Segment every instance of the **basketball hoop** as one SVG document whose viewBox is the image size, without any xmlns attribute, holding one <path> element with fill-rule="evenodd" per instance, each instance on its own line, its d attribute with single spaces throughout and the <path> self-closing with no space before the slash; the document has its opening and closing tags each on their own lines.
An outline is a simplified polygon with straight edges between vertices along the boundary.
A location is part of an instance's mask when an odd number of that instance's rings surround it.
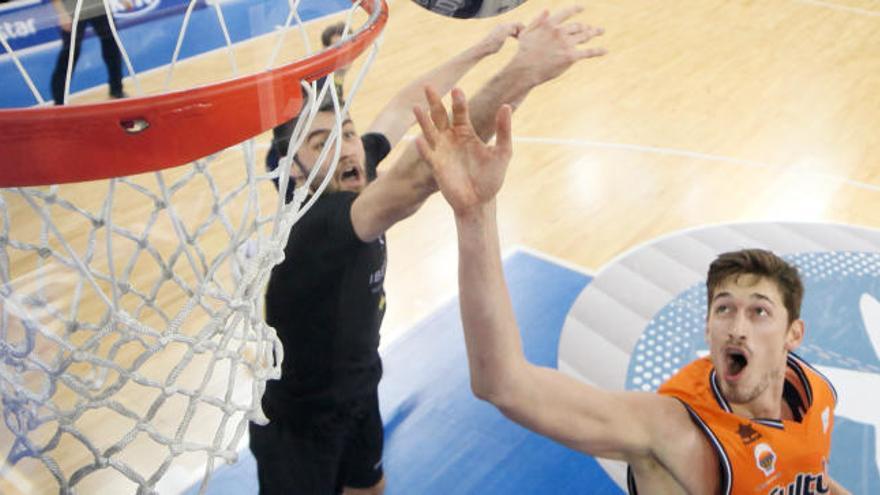
<svg viewBox="0 0 880 495">
<path fill-rule="evenodd" d="M 232 463 L 248 422 L 265 420 L 259 407 L 266 380 L 280 377 L 281 344 L 263 320 L 263 294 L 271 267 L 281 261 L 288 232 L 326 186 L 340 156 L 342 118 L 372 62 L 389 11 L 384 0 L 354 0 L 345 22 L 354 32 L 329 49 L 314 54 L 297 9 L 302 2 L 292 1 L 285 26 L 269 36 L 275 40 L 264 69 L 220 82 L 103 103 L 0 110 L 0 188 L 0 239 L 0 387 L 4 425 L 0 427 L 0 445 L 7 446 L 5 466 L 0 471 L 0 493 L 36 493 L 53 483 L 60 493 L 107 491 L 153 493 L 185 487 L 190 480 L 168 481 L 169 474 L 192 472 L 192 466 L 204 466 L 203 493 L 217 458 Z M 333 101 L 338 120 L 312 172 L 287 204 L 272 182 L 287 190 L 291 157 L 303 141 L 323 99 Z M 291 136 L 288 156 L 275 171 L 265 172 L 256 137 L 299 114 L 299 121 Z M 318 88 L 315 81 L 356 58 L 373 44 L 343 106 L 332 83 Z M 299 33 L 301 54 L 273 68 L 290 31 Z M 0 41 L 40 104 L 43 100 L 8 40 Z M 165 79 L 180 73 L 179 48 L 190 21 L 191 1 Z M 227 33 L 225 49 L 236 73 L 236 48 Z M 322 185 L 310 187 L 322 166 L 329 169 Z M 132 75 L 139 92 L 148 75 Z M 223 19 L 220 3 L 212 3 L 218 22 Z M 133 64 L 120 46 L 130 71 Z M 317 191 L 306 204 L 309 190 Z"/>
</svg>

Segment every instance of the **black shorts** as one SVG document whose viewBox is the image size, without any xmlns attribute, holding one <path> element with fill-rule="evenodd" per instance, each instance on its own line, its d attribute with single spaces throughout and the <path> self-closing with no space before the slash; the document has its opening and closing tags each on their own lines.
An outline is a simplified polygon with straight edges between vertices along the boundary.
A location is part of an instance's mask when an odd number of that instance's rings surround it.
<svg viewBox="0 0 880 495">
<path fill-rule="evenodd" d="M 297 411 L 297 420 L 274 420 L 265 426 L 249 423 L 250 447 L 257 462 L 260 495 L 334 495 L 342 492 L 343 487 L 370 488 L 382 479 L 383 426 L 378 406 L 378 396 L 374 395 L 345 403 L 336 407 Z"/>
</svg>

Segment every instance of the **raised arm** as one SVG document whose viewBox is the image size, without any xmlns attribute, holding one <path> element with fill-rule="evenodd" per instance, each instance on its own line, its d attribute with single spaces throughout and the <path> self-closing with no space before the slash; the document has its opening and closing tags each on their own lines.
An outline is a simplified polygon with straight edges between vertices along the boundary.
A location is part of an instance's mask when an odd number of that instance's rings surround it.
<svg viewBox="0 0 880 495">
<path fill-rule="evenodd" d="M 511 150 L 511 108 L 506 105 L 499 110 L 493 126 L 498 132 L 495 146 L 486 145 L 471 126 L 467 103 L 462 92 L 456 89 L 453 93 L 453 117 L 450 123 L 439 100 L 432 100 L 430 118 L 418 109 L 416 114 L 424 136 L 417 141 L 421 156 L 431 165 L 443 196 L 453 209 L 458 233 L 460 303 L 473 392 L 476 396 L 493 404 L 514 421 L 586 453 L 610 458 L 625 459 L 647 455 L 652 443 L 652 434 L 648 425 L 636 411 L 677 407 L 674 402 L 653 394 L 605 391 L 579 382 L 555 370 L 532 365 L 524 358 L 519 332 L 503 275 L 495 211 L 495 196 L 502 185 Z"/>
<path fill-rule="evenodd" d="M 496 26 L 493 30 L 476 44 L 461 52 L 440 65 L 418 77 L 402 89 L 388 102 L 368 128 L 368 132 L 376 132 L 385 135 L 393 147 L 399 142 L 406 132 L 415 122 L 411 108 L 422 102 L 424 87 L 429 84 L 442 95 L 446 94 L 460 79 L 482 59 L 499 51 L 508 37 L 516 37 L 525 28 L 521 23 L 508 23 Z"/>
<path fill-rule="evenodd" d="M 497 51 L 504 39 L 515 31 L 519 44 L 517 52 L 508 64 L 485 84 L 475 97 L 470 114 L 478 134 L 483 139 L 489 139 L 494 132 L 494 117 L 501 105 L 517 106 L 533 88 L 560 75 L 577 61 L 605 54 L 603 49 L 580 50 L 580 46 L 602 33 L 601 29 L 594 28 L 575 22 L 567 22 L 570 17 L 582 10 L 578 7 L 571 7 L 552 15 L 545 11 L 525 28 L 519 25 L 514 29 L 502 27 L 497 29 L 486 40 L 495 39 L 493 47 Z M 374 240 L 392 225 L 414 213 L 436 189 L 432 172 L 421 160 L 415 146 L 408 146 L 389 172 L 382 175 L 361 193 L 352 208 L 352 220 L 359 237 L 364 240 Z M 411 85 L 404 92 L 410 105 L 406 112 L 421 102 L 421 89 L 428 78 L 420 78 L 419 86 Z M 443 87 L 432 89 L 434 94 L 442 96 L 456 81 L 458 77 L 443 77 Z M 401 135 L 412 124 L 412 118 L 408 116 L 401 129 Z M 409 100 L 414 93 L 419 95 L 419 100 Z"/>
<path fill-rule="evenodd" d="M 569 19 L 583 10 L 580 6 L 573 6 L 552 14 L 545 10 L 528 25 L 518 37 L 519 49 L 510 62 L 476 93 L 469 105 L 474 129 L 483 140 L 488 140 L 494 131 L 494 118 L 499 107 L 504 104 L 516 109 L 531 91 L 542 84 L 558 77 L 579 61 L 604 55 L 606 51 L 602 48 L 581 48 L 588 42 L 604 33 L 603 28 L 593 27 Z"/>
</svg>

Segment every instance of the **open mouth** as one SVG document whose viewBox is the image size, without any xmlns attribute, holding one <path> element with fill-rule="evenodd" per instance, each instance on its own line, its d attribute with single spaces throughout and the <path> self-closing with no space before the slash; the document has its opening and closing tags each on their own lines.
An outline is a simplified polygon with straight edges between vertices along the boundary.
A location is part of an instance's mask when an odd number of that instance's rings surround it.
<svg viewBox="0 0 880 495">
<path fill-rule="evenodd" d="M 353 165 L 343 170 L 341 175 L 340 180 L 344 181 L 352 179 L 357 181 L 360 177 L 360 172 L 356 166 Z"/>
<path fill-rule="evenodd" d="M 733 348 L 725 349 L 725 354 L 727 369 L 727 379 L 734 379 L 739 378 L 748 364 L 748 358 L 745 352 L 739 349 Z"/>
</svg>

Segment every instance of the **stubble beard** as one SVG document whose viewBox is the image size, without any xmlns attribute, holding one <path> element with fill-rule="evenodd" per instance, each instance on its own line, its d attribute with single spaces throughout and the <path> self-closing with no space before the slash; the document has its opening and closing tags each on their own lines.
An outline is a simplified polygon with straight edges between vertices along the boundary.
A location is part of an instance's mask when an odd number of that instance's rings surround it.
<svg viewBox="0 0 880 495">
<path fill-rule="evenodd" d="M 726 398 L 730 403 L 739 404 L 748 404 L 760 397 L 780 376 L 783 376 L 783 370 L 780 368 L 775 368 L 765 372 L 754 386 L 748 389 L 744 390 L 739 387 L 727 385 L 725 393 Z"/>
</svg>

